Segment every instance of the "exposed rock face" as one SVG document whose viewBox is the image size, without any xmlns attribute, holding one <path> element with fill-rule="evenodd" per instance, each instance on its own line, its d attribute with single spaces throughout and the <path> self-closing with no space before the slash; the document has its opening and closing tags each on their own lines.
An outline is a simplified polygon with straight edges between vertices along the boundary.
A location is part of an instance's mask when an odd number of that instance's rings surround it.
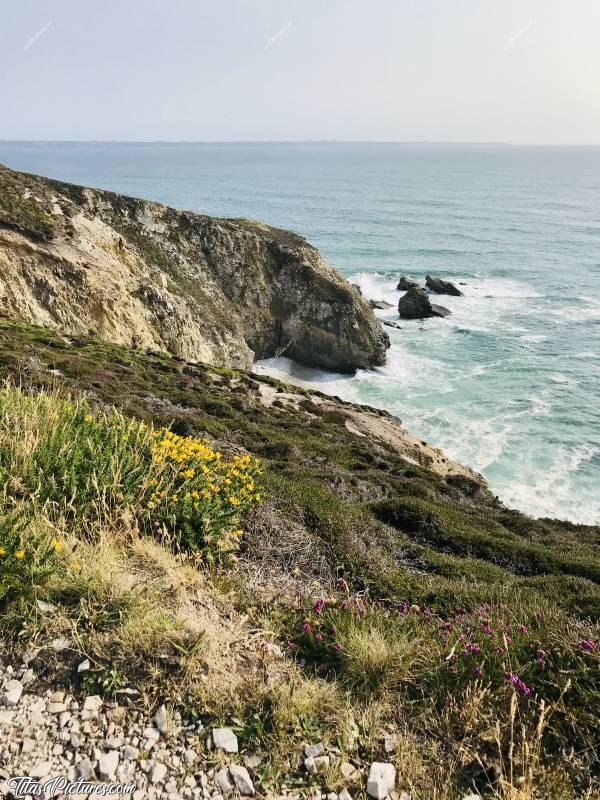
<svg viewBox="0 0 600 800">
<path fill-rule="evenodd" d="M 412 279 L 405 276 L 402 276 L 399 281 L 397 286 L 397 290 L 403 291 L 407 291 L 412 288 L 418 288 L 418 283 Z"/>
<path fill-rule="evenodd" d="M 407 319 L 419 319 L 431 317 L 443 317 L 448 316 L 451 312 L 446 308 L 431 303 L 427 292 L 423 289 L 419 287 L 414 287 L 409 290 L 399 299 L 398 309 L 400 316 Z"/>
<path fill-rule="evenodd" d="M 452 282 L 443 280 L 437 277 L 428 276 L 426 278 L 426 286 L 431 291 L 438 294 L 445 294 L 455 296 L 462 296 L 463 294 Z"/>
<path fill-rule="evenodd" d="M 378 300 L 369 300 L 369 304 L 371 308 L 376 309 L 384 310 L 394 307 L 386 301 L 382 300 L 376 301 Z"/>
<path fill-rule="evenodd" d="M 300 236 L 246 220 L 219 219 L 175 210 L 159 204 L 19 173 L 0 166 L 0 313 L 77 335 L 93 332 L 116 343 L 167 351 L 191 361 L 201 361 L 221 366 L 248 369 L 254 359 L 283 354 L 309 365 L 347 372 L 383 364 L 389 341 L 366 301 Z"/>
</svg>

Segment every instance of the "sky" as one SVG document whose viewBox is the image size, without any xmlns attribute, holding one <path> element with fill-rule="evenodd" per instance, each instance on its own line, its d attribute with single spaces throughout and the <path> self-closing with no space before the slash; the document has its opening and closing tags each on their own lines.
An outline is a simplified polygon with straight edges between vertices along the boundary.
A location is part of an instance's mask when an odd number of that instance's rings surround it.
<svg viewBox="0 0 600 800">
<path fill-rule="evenodd" d="M 275 0 L 4 0 L 0 12 L 0 139 L 179 141 L 301 141 L 310 140 L 508 142 L 515 144 L 600 144 L 600 0 Z"/>
</svg>

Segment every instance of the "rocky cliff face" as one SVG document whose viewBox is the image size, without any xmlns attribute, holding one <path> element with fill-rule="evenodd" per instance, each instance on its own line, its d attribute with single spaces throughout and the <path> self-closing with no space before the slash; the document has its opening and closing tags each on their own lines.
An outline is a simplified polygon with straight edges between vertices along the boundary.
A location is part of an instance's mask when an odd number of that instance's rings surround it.
<svg viewBox="0 0 600 800">
<path fill-rule="evenodd" d="M 164 350 L 188 360 L 247 369 L 254 359 L 282 354 L 311 365 L 345 372 L 382 365 L 389 342 L 370 308 L 353 288 L 302 237 L 247 220 L 219 219 L 176 210 L 155 203 L 14 172 L 0 165 L 0 313 L 77 335 L 92 332 L 109 341 L 144 348 Z"/>
</svg>

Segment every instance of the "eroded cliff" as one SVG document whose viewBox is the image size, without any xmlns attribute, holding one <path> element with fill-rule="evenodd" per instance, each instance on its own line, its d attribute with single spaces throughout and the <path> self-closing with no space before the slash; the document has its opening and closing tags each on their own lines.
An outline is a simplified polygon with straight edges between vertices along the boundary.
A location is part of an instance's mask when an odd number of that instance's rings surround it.
<svg viewBox="0 0 600 800">
<path fill-rule="evenodd" d="M 389 342 L 371 310 L 356 291 L 302 237 L 252 221 L 214 218 L 177 210 L 155 203 L 15 172 L 0 165 L 0 313 L 76 335 L 91 333 L 116 343 L 166 351 L 185 359 L 247 370 L 253 360 L 283 353 L 300 362 L 344 372 L 382 365 Z"/>
</svg>

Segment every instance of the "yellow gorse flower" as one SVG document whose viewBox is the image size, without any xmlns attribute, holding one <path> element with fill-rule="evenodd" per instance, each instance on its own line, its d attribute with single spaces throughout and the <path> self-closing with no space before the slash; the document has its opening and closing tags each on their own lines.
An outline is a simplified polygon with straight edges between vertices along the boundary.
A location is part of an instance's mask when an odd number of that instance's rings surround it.
<svg viewBox="0 0 600 800">
<path fill-rule="evenodd" d="M 25 550 L 21 549 L 15 551 L 15 555 L 14 553 L 16 559 L 20 560 L 24 559 L 25 555 Z"/>
</svg>

